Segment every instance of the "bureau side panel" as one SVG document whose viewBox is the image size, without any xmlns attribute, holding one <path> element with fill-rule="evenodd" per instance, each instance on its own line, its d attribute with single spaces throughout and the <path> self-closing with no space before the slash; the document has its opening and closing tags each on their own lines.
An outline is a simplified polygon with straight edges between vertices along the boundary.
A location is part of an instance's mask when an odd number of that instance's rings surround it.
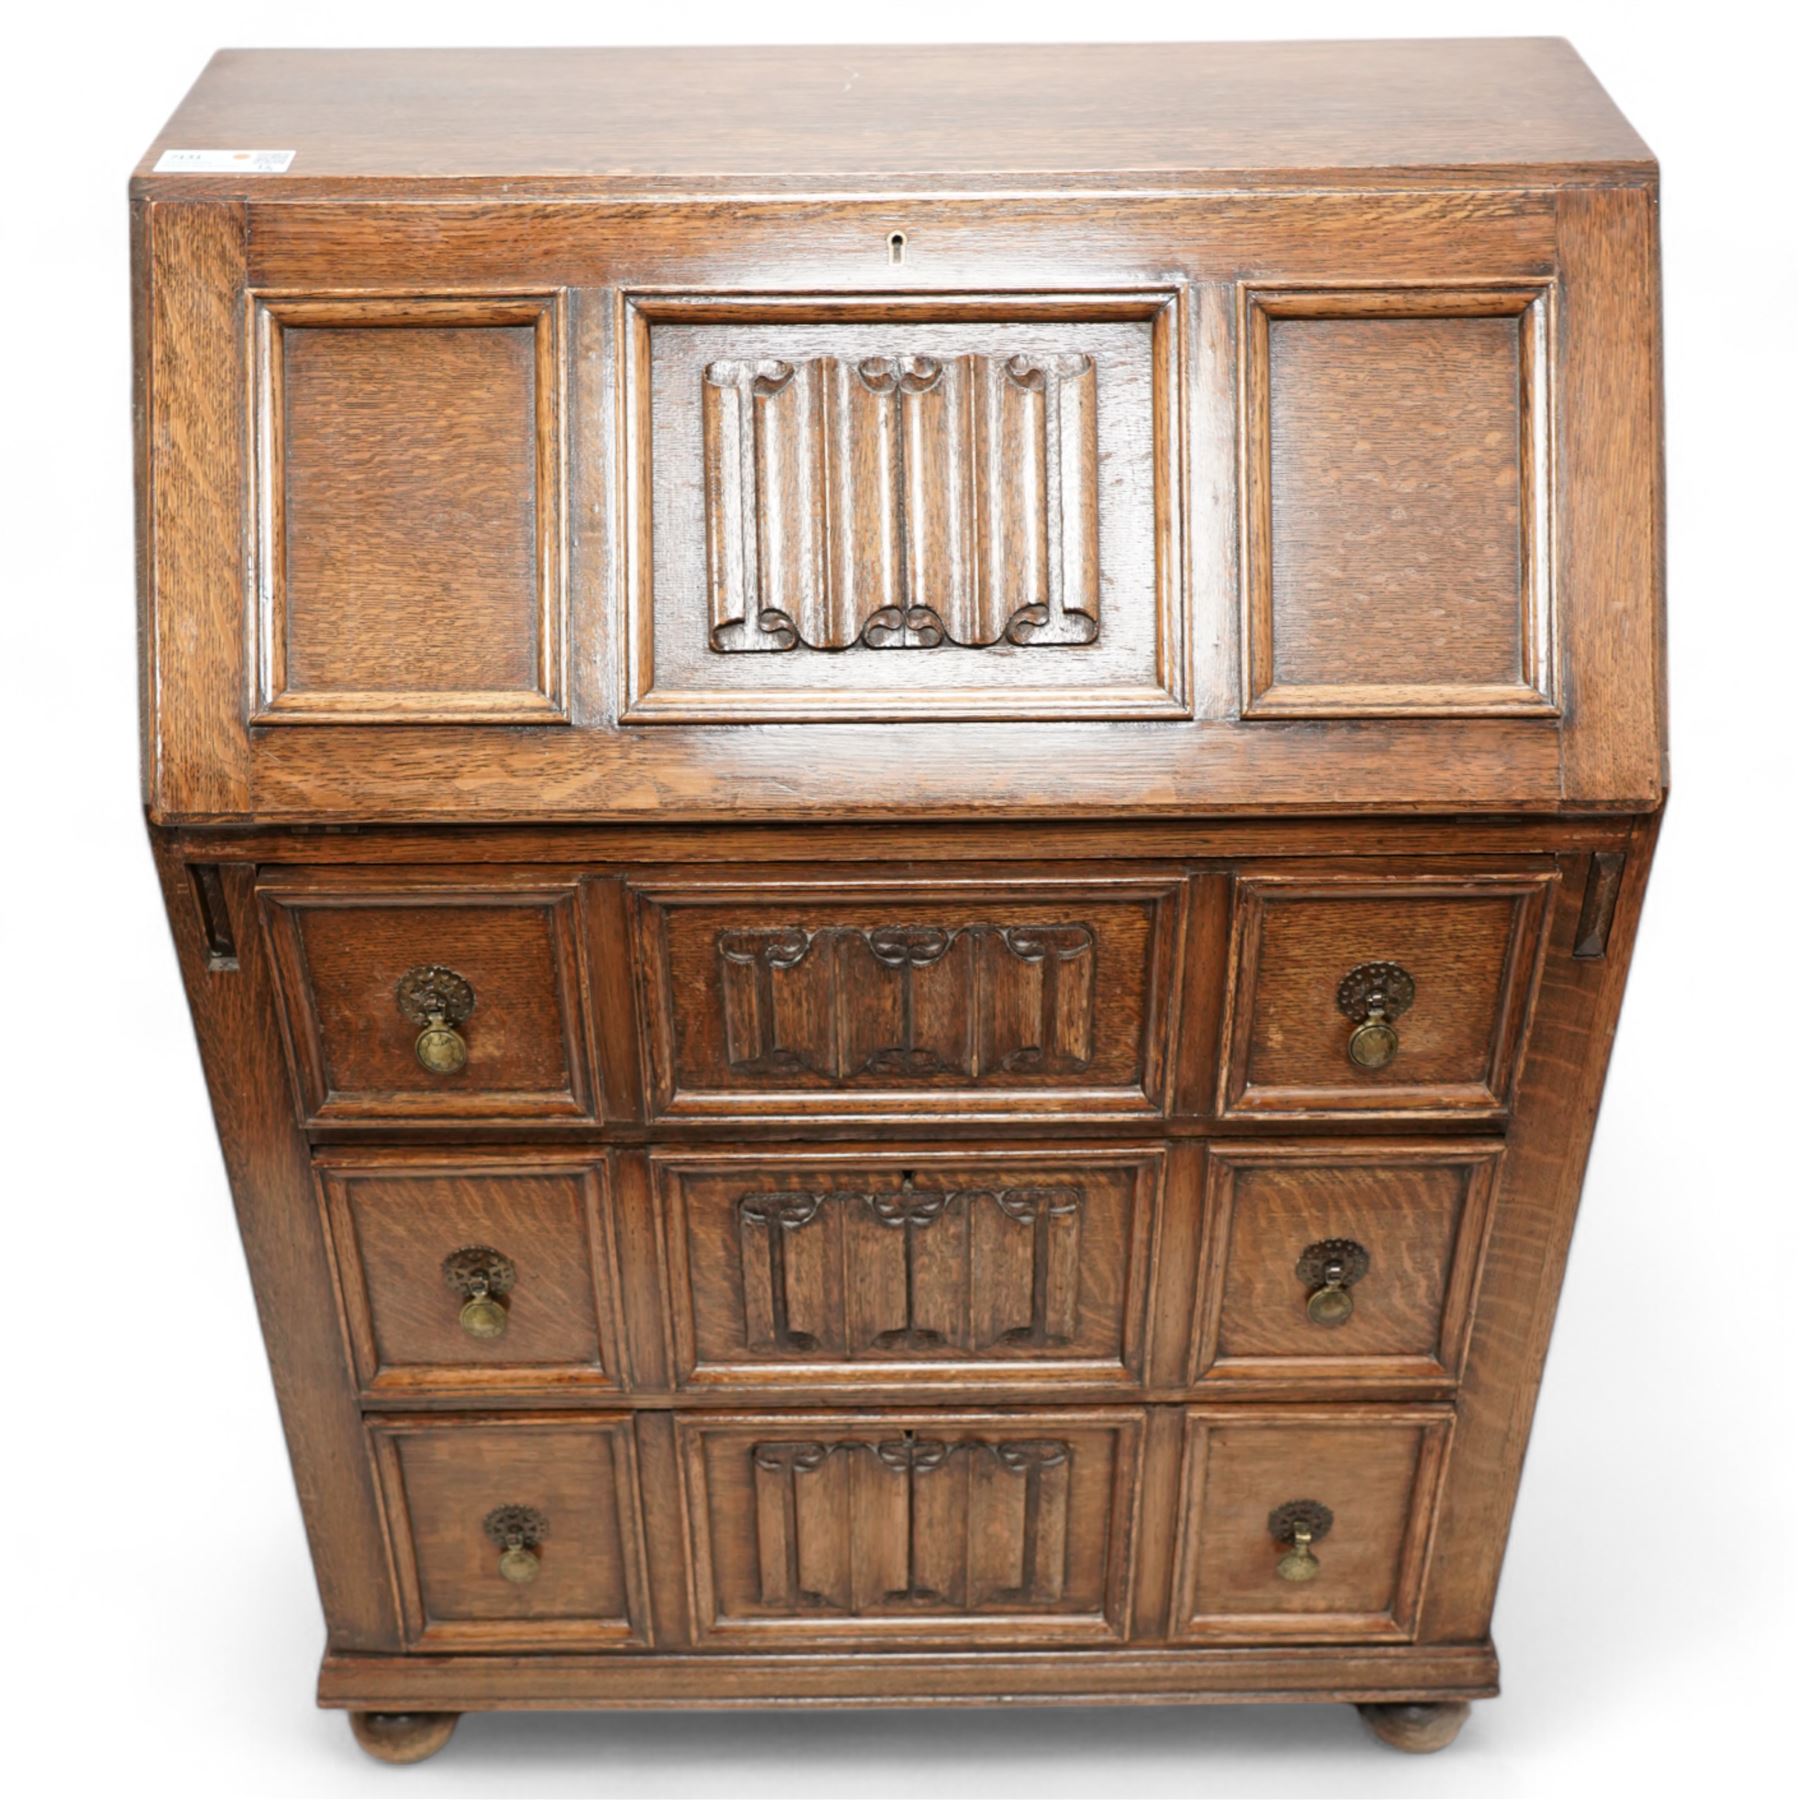
<svg viewBox="0 0 1800 1800">
<path fill-rule="evenodd" d="M 304 1144 L 292 1124 L 292 1103 L 270 975 L 255 925 L 254 870 L 246 865 L 215 865 L 205 886 L 155 833 L 153 844 L 249 1268 L 332 1648 L 340 1652 L 397 1650 L 401 1641 L 397 1600 L 334 1295 L 335 1285 Z"/>
<path fill-rule="evenodd" d="M 1468 1362 L 1459 1398 L 1456 1450 L 1448 1469 L 1419 1631 L 1420 1642 L 1461 1643 L 1486 1636 L 1506 1546 L 1659 821 L 1642 819 L 1634 831 L 1609 932 L 1600 943 L 1584 933 L 1598 857 L 1566 855 L 1506 1159 L 1477 1296 Z"/>
</svg>

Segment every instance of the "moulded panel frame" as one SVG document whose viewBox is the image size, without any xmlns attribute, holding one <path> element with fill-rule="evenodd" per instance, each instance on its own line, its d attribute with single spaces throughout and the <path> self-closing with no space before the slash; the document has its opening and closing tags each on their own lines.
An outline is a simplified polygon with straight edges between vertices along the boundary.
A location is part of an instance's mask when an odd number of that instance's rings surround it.
<svg viewBox="0 0 1800 1800">
<path fill-rule="evenodd" d="M 780 1119 L 826 1125 L 916 1118 L 1007 1124 L 1016 1119 L 1156 1119 L 1166 1115 L 1181 1014 L 1181 972 L 1192 883 L 1179 871 L 1133 867 L 1027 875 L 1016 870 L 962 869 L 940 876 L 910 877 L 874 866 L 851 875 L 827 875 L 801 865 L 731 878 L 709 877 L 692 870 L 636 869 L 628 882 L 651 1119 L 657 1123 L 704 1119 L 748 1123 Z M 1024 904 L 1036 899 L 1061 905 L 1081 901 L 1142 904 L 1150 908 L 1140 1044 L 1140 1078 L 1134 1086 L 1098 1087 L 1073 1080 L 1056 1087 L 998 1083 L 939 1089 L 869 1088 L 744 1090 L 684 1087 L 680 1082 L 672 964 L 662 915 L 676 908 L 733 904 L 764 909 L 881 902 L 912 905 L 933 901 L 955 908 Z"/>
<path fill-rule="evenodd" d="M 1168 1637 L 1174 1643 L 1415 1642 L 1438 1525 L 1439 1506 L 1455 1430 L 1455 1411 L 1447 1405 L 1250 1406 L 1228 1404 L 1185 1408 Z M 1392 1610 L 1376 1612 L 1202 1613 L 1191 1610 L 1206 1522 L 1204 1489 L 1212 1429 L 1234 1430 L 1415 1430 L 1418 1434 L 1418 1458 L 1411 1485 L 1393 1586 Z M 1269 1548 L 1271 1570 L 1281 1548 L 1271 1538 Z M 1331 1554 L 1329 1537 L 1318 1548 L 1321 1559 Z"/>
<path fill-rule="evenodd" d="M 567 290 L 561 287 L 515 291 L 500 288 L 464 293 L 347 289 L 295 291 L 253 287 L 247 290 L 252 563 L 247 641 L 249 725 L 555 725 L 568 723 L 569 589 L 567 533 L 569 459 L 566 420 Z M 536 680 L 532 690 L 292 690 L 288 684 L 285 332 L 288 327 L 371 329 L 530 328 L 534 335 L 534 608 Z"/>
<path fill-rule="evenodd" d="M 1216 1111 L 1221 1119 L 1416 1120 L 1450 1117 L 1473 1123 L 1503 1123 L 1523 1054 L 1549 938 L 1552 894 L 1560 878 L 1554 864 L 1501 869 L 1446 864 L 1378 872 L 1314 866 L 1277 870 L 1265 865 L 1240 868 L 1234 879 Z M 1252 1085 L 1249 1078 L 1263 924 L 1268 906 L 1287 900 L 1406 900 L 1501 898 L 1513 901 L 1514 914 L 1482 1077 L 1470 1082 L 1367 1085 L 1350 1078 L 1352 1065 L 1345 1059 L 1346 1079 L 1339 1083 L 1285 1087 Z"/>
<path fill-rule="evenodd" d="M 1184 285 L 1071 290 L 794 293 L 736 288 L 622 288 L 615 297 L 619 369 L 618 502 L 623 523 L 626 618 L 620 668 L 623 724 L 739 724 L 849 721 L 1189 719 L 1193 711 L 1186 528 L 1189 459 L 1186 386 L 1189 289 Z M 1147 683 L 1083 682 L 926 688 L 910 696 L 892 687 L 871 691 L 810 686 L 791 691 L 658 685 L 656 670 L 656 608 L 652 468 L 656 448 L 652 401 L 652 336 L 658 325 L 995 324 L 1149 323 L 1152 407 L 1149 424 L 1154 514 L 1154 675 Z M 930 650 L 886 654 L 931 656 Z"/>
<path fill-rule="evenodd" d="M 1137 1555 L 1143 1503 L 1141 1476 L 1150 1415 L 1142 1406 L 1007 1408 L 966 1406 L 922 1411 L 916 1408 L 682 1411 L 675 1418 L 682 1509 L 689 1548 L 691 1624 L 694 1643 L 701 1648 L 778 1650 L 835 1646 L 845 1650 L 942 1646 L 961 1649 L 1006 1645 L 1119 1645 L 1131 1640 Z M 1060 1428 L 1109 1432 L 1116 1449 L 1103 1514 L 1104 1541 L 1100 1606 L 1096 1614 L 1013 1612 L 805 1619 L 784 1616 L 740 1618 L 720 1617 L 706 1449 L 709 1436 L 797 1435 L 865 1437 L 917 1428 L 978 1437 L 985 1426 L 1000 1436 L 1043 1436 Z"/>
<path fill-rule="evenodd" d="M 1505 1147 L 1500 1140 L 1392 1140 L 1286 1139 L 1274 1141 L 1215 1140 L 1208 1146 L 1204 1196 L 1203 1259 L 1191 1350 L 1190 1379 L 1202 1392 L 1239 1389 L 1273 1393 L 1285 1388 L 1404 1391 L 1447 1396 L 1461 1376 L 1473 1327 L 1475 1302 Z M 1441 1296 L 1435 1346 L 1422 1354 L 1331 1354 L 1329 1331 L 1323 1331 L 1317 1353 L 1220 1354 L 1220 1334 L 1237 1217 L 1236 1180 L 1247 1169 L 1303 1170 L 1453 1168 L 1466 1173 Z"/>
<path fill-rule="evenodd" d="M 1161 1214 L 1168 1179 L 1167 1150 L 1159 1144 L 1087 1145 L 1053 1141 L 1036 1145 L 976 1143 L 906 1146 L 843 1144 L 807 1147 L 786 1145 L 656 1146 L 649 1154 L 670 1292 L 677 1390 L 716 1395 L 803 1389 L 805 1394 L 950 1393 L 1014 1391 L 1026 1399 L 1102 1389 L 1136 1393 L 1143 1381 Z M 1104 1168 L 1130 1177 L 1131 1206 L 1123 1268 L 1120 1355 L 1115 1362 L 1089 1357 L 1034 1357 L 1028 1361 L 948 1355 L 930 1360 L 862 1357 L 831 1362 L 811 1359 L 784 1364 L 742 1358 L 702 1362 L 688 1238 L 689 1201 L 682 1178 L 742 1170 L 748 1176 L 786 1170 L 798 1185 L 811 1174 L 877 1173 L 889 1179 L 918 1170 L 929 1183 L 945 1168 L 1005 1178 L 1008 1169 L 1057 1169 L 1071 1182 L 1084 1170 Z"/>
<path fill-rule="evenodd" d="M 392 1576 L 400 1607 L 407 1649 L 419 1651 L 621 1651 L 649 1648 L 652 1642 L 650 1577 L 641 1507 L 634 1415 L 628 1412 L 534 1413 L 419 1413 L 372 1413 L 365 1422 L 366 1448 L 383 1508 Z M 534 1432 L 567 1437 L 584 1432 L 606 1436 L 612 1452 L 615 1514 L 627 1614 L 621 1619 L 434 1620 L 427 1611 L 397 1439 L 413 1434 L 446 1434 L 462 1430 L 516 1433 L 524 1444 Z M 501 1490 L 510 1476 L 496 1478 Z M 509 1503 L 503 1491 L 495 1504 Z"/>
<path fill-rule="evenodd" d="M 1555 719 L 1562 715 L 1559 641 L 1555 597 L 1555 396 L 1552 348 L 1556 340 L 1557 281 L 1545 276 L 1473 281 L 1287 283 L 1257 280 L 1238 283 L 1240 536 L 1242 563 L 1242 717 L 1248 720 L 1435 717 Z M 1516 683 L 1284 683 L 1276 675 L 1276 633 L 1269 330 L 1270 320 L 1434 320 L 1514 317 L 1518 322 L 1519 621 L 1520 681 Z"/>
<path fill-rule="evenodd" d="M 620 1314 L 621 1280 L 608 1157 L 600 1148 L 424 1148 L 324 1146 L 313 1153 L 314 1182 L 333 1265 L 350 1357 L 363 1398 L 372 1405 L 404 1405 L 416 1400 L 449 1400 L 480 1404 L 527 1397 L 540 1403 L 572 1396 L 605 1398 L 629 1391 Z M 382 1363 L 350 1188 L 360 1179 L 427 1183 L 449 1179 L 504 1180 L 514 1177 L 564 1178 L 580 1183 L 582 1231 L 600 1362 L 486 1365 L 473 1357 L 465 1363 L 389 1365 Z M 436 1283 L 438 1272 L 426 1267 L 420 1279 Z M 446 1288 L 436 1287 L 451 1308 L 457 1303 Z"/>
<path fill-rule="evenodd" d="M 592 1072 L 597 1064 L 579 880 L 544 872 L 483 868 L 477 881 L 455 870 L 368 867 L 318 868 L 276 865 L 260 871 L 256 889 L 259 911 L 274 970 L 299 1119 L 306 1126 L 490 1123 L 517 1124 L 559 1120 L 602 1121 Z M 568 1077 L 567 1087 L 551 1090 L 338 1091 L 331 1087 L 298 913 L 320 909 L 528 908 L 543 912 L 560 1012 L 559 1031 Z"/>
</svg>

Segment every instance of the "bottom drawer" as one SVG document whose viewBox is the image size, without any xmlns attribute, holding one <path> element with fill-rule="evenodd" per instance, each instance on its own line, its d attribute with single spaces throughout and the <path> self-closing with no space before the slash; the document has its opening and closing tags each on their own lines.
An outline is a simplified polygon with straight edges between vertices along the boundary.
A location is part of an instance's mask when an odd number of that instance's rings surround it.
<svg viewBox="0 0 1800 1800">
<path fill-rule="evenodd" d="M 583 1414 L 578 1417 L 384 1418 L 369 1425 L 410 1646 L 425 1649 L 502 1650 L 637 1647 L 647 1643 L 648 1607 L 632 1422 L 628 1416 Z"/>
<path fill-rule="evenodd" d="M 1413 1636 L 1453 1414 L 1449 1408 L 1343 1406 L 1330 1408 L 1218 1408 L 1189 1411 L 1178 1514 L 1180 1538 L 1170 1636 L 1187 1641 L 1396 1640 Z"/>
<path fill-rule="evenodd" d="M 1127 1577 L 1143 1415 L 1133 1410 L 711 1414 L 680 1419 L 700 1641 L 772 1648 L 824 1643 L 878 1645 L 939 1640 L 967 1646 L 1114 1641 L 1128 1632 Z"/>
</svg>

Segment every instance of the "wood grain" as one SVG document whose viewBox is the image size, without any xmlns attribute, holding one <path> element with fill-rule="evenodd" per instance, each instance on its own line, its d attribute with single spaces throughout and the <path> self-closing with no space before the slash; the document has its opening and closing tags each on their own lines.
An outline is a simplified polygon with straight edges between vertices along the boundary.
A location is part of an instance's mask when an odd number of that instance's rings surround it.
<svg viewBox="0 0 1800 1800">
<path fill-rule="evenodd" d="M 983 184 L 1020 185 L 1023 177 L 1124 186 L 1185 176 L 1263 184 L 1340 169 L 1363 182 L 1514 181 L 1526 166 L 1545 179 L 1644 176 L 1649 153 L 1565 41 L 1506 38 L 1462 41 L 950 47 L 328 51 L 220 51 L 139 167 L 139 180 L 157 190 L 173 184 L 148 172 L 167 145 L 274 144 L 299 148 L 292 171 L 269 179 L 283 195 L 311 187 L 527 179 L 538 188 L 620 186 L 871 182 L 936 174 Z"/>
</svg>

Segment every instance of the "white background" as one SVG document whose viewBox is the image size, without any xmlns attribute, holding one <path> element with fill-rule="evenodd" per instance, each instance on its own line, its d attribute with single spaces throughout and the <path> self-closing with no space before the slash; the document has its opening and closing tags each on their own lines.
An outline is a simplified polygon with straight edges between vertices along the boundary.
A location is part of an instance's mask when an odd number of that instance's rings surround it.
<svg viewBox="0 0 1800 1800">
<path fill-rule="evenodd" d="M 1800 1180 L 1796 1179 L 1795 853 L 1797 412 L 1795 41 L 1776 41 L 1775 6 L 1262 4 L 800 6 L 263 4 L 31 8 L 7 27 L 4 386 L 0 390 L 5 875 L 0 1037 L 7 1063 L 0 1354 L 5 1360 L 7 1786 L 22 1794 L 124 1790 L 211 1795 L 713 1794 L 871 1800 L 927 1788 L 997 1800 L 1084 1795 L 1561 1795 L 1705 1788 L 1722 1797 L 1794 1789 L 1778 1735 L 1793 1686 L 1793 1565 L 1800 1548 L 1786 1372 L 1800 1306 Z M 1670 612 L 1675 779 L 1495 1623 L 1506 1687 L 1444 1756 L 1407 1760 L 1372 1743 L 1347 1708 L 723 1716 L 523 1715 L 469 1718 L 441 1757 L 410 1772 L 377 1769 L 309 1699 L 323 1633 L 246 1277 L 137 805 L 125 184 L 129 169 L 217 44 L 402 44 L 1387 35 L 1569 35 L 1664 164 Z"/>
</svg>

